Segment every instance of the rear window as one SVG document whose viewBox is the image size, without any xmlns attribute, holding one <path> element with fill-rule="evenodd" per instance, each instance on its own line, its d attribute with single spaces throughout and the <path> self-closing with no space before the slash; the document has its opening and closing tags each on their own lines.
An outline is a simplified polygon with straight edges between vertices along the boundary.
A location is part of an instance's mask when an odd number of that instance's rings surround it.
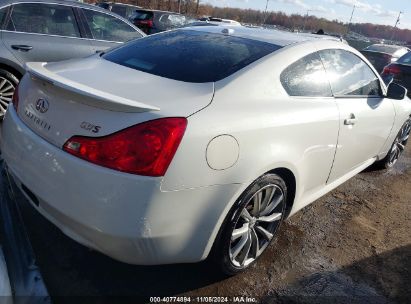
<svg viewBox="0 0 411 304">
<path fill-rule="evenodd" d="M 185 16 L 172 14 L 164 14 L 160 16 L 159 21 L 160 22 L 167 26 L 170 26 L 177 27 L 185 25 L 187 23 L 186 20 Z"/>
<path fill-rule="evenodd" d="M 382 72 L 382 70 L 385 66 L 391 62 L 391 56 L 387 54 L 378 53 L 363 51 L 362 53 L 370 62 L 378 72 Z"/>
<path fill-rule="evenodd" d="M 409 51 L 410 50 L 403 48 L 405 49 L 398 50 L 398 51 L 394 53 L 393 57 L 399 58 L 400 57 L 408 53 Z"/>
<path fill-rule="evenodd" d="M 218 81 L 227 77 L 255 61 L 279 49 L 280 46 L 254 40 L 218 34 L 201 32 L 189 30 L 178 30 L 150 36 L 131 42 L 104 55 L 103 58 L 109 61 L 134 69 L 163 77 L 186 82 L 202 83 Z"/>
<path fill-rule="evenodd" d="M 130 15 L 130 19 L 137 20 L 148 20 L 152 19 L 154 13 L 146 11 L 141 11 L 137 10 L 131 17 Z"/>
<path fill-rule="evenodd" d="M 399 58 L 397 62 L 401 64 L 411 64 L 411 52 L 408 53 L 400 58 Z"/>
<path fill-rule="evenodd" d="M 403 47 L 392 45 L 371 45 L 364 49 L 366 51 L 382 52 L 383 53 L 392 54 L 401 49 Z"/>
<path fill-rule="evenodd" d="M 97 6 L 105 9 L 108 10 L 110 9 L 110 4 L 108 3 L 96 3 L 95 5 Z"/>
</svg>

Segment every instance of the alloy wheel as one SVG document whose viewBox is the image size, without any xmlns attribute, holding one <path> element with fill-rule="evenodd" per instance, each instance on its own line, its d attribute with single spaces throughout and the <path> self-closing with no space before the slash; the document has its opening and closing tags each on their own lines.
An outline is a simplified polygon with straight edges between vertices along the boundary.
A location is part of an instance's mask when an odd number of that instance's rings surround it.
<svg viewBox="0 0 411 304">
<path fill-rule="evenodd" d="M 12 82 L 11 82 L 7 79 L 3 77 L 0 77 L 0 116 L 4 116 L 5 113 L 8 105 L 12 100 L 13 95 L 15 90 L 15 87 Z"/>
<path fill-rule="evenodd" d="M 232 264 L 238 267 L 246 267 L 257 259 L 267 247 L 274 235 L 283 215 L 283 206 L 285 202 L 283 191 L 276 185 L 267 185 L 256 192 L 247 203 L 242 211 L 240 216 L 237 221 L 231 235 L 231 240 L 229 248 L 229 254 Z"/>
<path fill-rule="evenodd" d="M 395 140 L 390 152 L 388 164 L 389 167 L 392 167 L 398 160 L 401 154 L 404 150 L 407 142 L 408 141 L 411 129 L 411 119 L 408 119 L 408 120 L 403 126 L 399 133 L 399 134 Z"/>
</svg>

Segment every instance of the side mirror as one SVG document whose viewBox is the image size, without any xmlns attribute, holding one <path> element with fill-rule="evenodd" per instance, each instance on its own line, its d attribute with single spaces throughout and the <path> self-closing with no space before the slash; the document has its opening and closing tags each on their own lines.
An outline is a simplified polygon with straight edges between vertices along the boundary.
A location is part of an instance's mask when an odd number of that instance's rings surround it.
<svg viewBox="0 0 411 304">
<path fill-rule="evenodd" d="M 391 82 L 388 86 L 387 93 L 386 97 L 391 99 L 400 100 L 404 99 L 407 93 L 407 89 L 400 85 L 394 82 Z"/>
</svg>

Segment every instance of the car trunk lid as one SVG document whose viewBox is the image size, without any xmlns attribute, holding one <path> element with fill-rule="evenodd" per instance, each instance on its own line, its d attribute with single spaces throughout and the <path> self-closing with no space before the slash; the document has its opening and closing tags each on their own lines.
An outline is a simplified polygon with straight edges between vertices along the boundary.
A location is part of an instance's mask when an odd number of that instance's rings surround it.
<svg viewBox="0 0 411 304">
<path fill-rule="evenodd" d="M 104 136 L 145 121 L 163 117 L 186 117 L 206 107 L 212 100 L 214 92 L 214 83 L 190 83 L 168 79 L 128 68 L 102 59 L 98 55 L 87 58 L 51 64 L 39 63 L 27 63 L 28 72 L 19 87 L 19 96 L 18 115 L 29 128 L 49 142 L 60 147 L 71 137 L 75 135 L 90 136 Z"/>
</svg>

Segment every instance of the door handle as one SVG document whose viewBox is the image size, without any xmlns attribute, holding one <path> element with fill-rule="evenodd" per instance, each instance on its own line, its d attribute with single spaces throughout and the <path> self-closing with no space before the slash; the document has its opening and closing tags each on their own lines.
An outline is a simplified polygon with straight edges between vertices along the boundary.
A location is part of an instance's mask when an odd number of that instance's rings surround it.
<svg viewBox="0 0 411 304">
<path fill-rule="evenodd" d="M 12 49 L 21 51 L 26 52 L 31 50 L 32 48 L 33 50 L 33 47 L 28 45 L 12 45 L 12 47 L 11 45 Z"/>
<path fill-rule="evenodd" d="M 354 125 L 356 124 L 357 120 L 354 114 L 350 114 L 350 117 L 344 120 L 344 125 Z"/>
</svg>

